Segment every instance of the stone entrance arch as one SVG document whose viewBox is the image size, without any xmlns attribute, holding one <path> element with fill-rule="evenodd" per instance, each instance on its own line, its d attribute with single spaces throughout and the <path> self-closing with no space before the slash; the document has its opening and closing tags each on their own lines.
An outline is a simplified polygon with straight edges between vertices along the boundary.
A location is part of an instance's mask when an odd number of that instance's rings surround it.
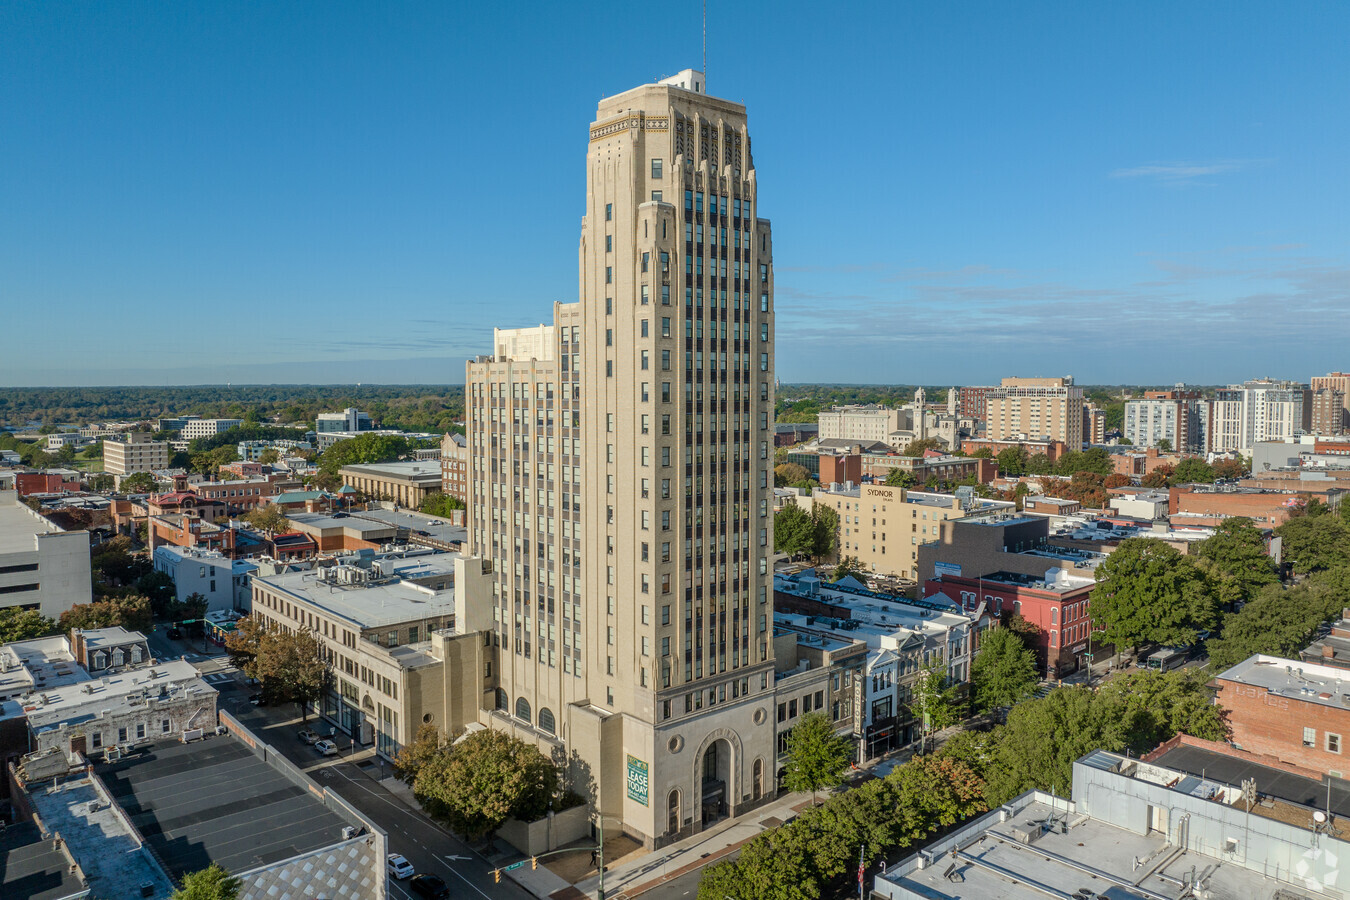
<svg viewBox="0 0 1350 900">
<path fill-rule="evenodd" d="M 693 781 L 698 814 L 694 816 L 696 830 L 702 830 L 720 819 L 736 814 L 740 806 L 742 750 L 739 736 L 727 729 L 717 729 L 706 736 L 693 756 Z"/>
</svg>

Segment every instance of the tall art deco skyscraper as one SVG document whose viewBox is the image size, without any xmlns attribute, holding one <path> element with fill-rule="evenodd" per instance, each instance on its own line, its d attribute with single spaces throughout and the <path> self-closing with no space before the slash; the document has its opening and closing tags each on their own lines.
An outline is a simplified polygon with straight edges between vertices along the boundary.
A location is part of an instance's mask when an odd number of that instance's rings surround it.
<svg viewBox="0 0 1350 900">
<path fill-rule="evenodd" d="M 647 845 L 659 845 L 754 805 L 771 792 L 774 781 L 771 488 L 774 345 L 772 245 L 769 221 L 758 217 L 757 184 L 744 105 L 707 96 L 700 72 L 686 72 L 603 100 L 588 133 L 586 205 L 579 250 L 579 303 L 554 304 L 552 326 L 495 331 L 493 352 L 467 364 L 471 552 L 492 561 L 495 583 L 492 631 L 496 662 L 490 720 L 566 759 L 572 785 Z"/>
</svg>

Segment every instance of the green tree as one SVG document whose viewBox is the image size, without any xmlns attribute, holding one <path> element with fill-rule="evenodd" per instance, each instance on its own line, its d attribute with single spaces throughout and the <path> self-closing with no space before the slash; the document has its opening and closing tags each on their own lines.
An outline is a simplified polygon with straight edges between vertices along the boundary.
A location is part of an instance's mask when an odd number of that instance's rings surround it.
<svg viewBox="0 0 1350 900">
<path fill-rule="evenodd" d="M 420 509 L 423 513 L 435 516 L 450 517 L 452 511 L 465 509 L 465 504 L 457 497 L 439 492 L 430 492 L 423 500 Z"/>
<path fill-rule="evenodd" d="M 775 482 L 778 487 L 795 484 L 810 478 L 810 474 L 806 468 L 794 463 L 784 463 L 775 466 L 774 471 Z"/>
<path fill-rule="evenodd" d="M 434 724 L 423 724 L 419 728 L 413 741 L 398 752 L 392 763 L 395 775 L 409 785 L 413 784 L 422 768 L 444 749 L 446 745 L 443 733 Z"/>
<path fill-rule="evenodd" d="M 1186 457 L 1176 465 L 1172 478 L 1172 484 L 1212 483 L 1217 479 L 1211 466 L 1199 457 Z"/>
<path fill-rule="evenodd" d="M 217 864 L 213 862 L 208 868 L 187 874 L 183 877 L 183 886 L 172 895 L 172 900 L 236 900 L 242 887 L 242 879 L 232 876 Z"/>
<path fill-rule="evenodd" d="M 1163 438 L 1157 442 L 1157 449 L 1163 453 L 1169 453 L 1173 450 L 1171 439 Z M 1121 438 L 1121 443 L 1125 443 L 1125 439 Z"/>
<path fill-rule="evenodd" d="M 158 490 L 158 483 L 152 474 L 145 472 L 138 472 L 125 477 L 121 480 L 120 487 L 121 492 L 129 494 L 151 493 Z"/>
<path fill-rule="evenodd" d="M 1037 453 L 1027 458 L 1025 469 L 1025 474 L 1032 475 L 1046 475 L 1053 474 L 1055 470 L 1055 465 L 1046 453 Z"/>
<path fill-rule="evenodd" d="M 909 442 L 901 452 L 901 455 L 908 457 L 922 457 L 926 451 L 933 450 L 939 450 L 943 447 L 940 440 L 934 437 L 927 437 Z"/>
<path fill-rule="evenodd" d="M 1169 645 L 1187 645 L 1195 642 L 1199 631 L 1213 628 L 1217 621 L 1217 601 L 1206 572 L 1193 560 L 1162 541 L 1151 538 L 1133 538 L 1123 541 L 1096 570 L 1098 583 L 1092 593 L 1089 606 L 1092 619 L 1103 626 L 1101 642 L 1139 648 L 1146 641 Z"/>
<path fill-rule="evenodd" d="M 1149 488 L 1160 489 L 1168 486 L 1174 481 L 1175 466 L 1163 464 L 1155 467 L 1146 473 L 1141 479 L 1141 486 Z"/>
<path fill-rule="evenodd" d="M 889 470 L 884 482 L 886 486 L 906 488 L 911 488 L 916 484 L 916 479 L 913 472 L 899 467 L 896 467 Z"/>
<path fill-rule="evenodd" d="M 925 747 L 929 737 L 960 722 L 958 686 L 951 684 L 944 665 L 935 659 L 924 666 L 916 682 L 913 705 L 923 725 Z"/>
<path fill-rule="evenodd" d="M 1293 517 L 1275 529 L 1275 534 L 1282 538 L 1282 558 L 1291 564 L 1295 572 L 1303 574 L 1350 564 L 1350 527 L 1340 519 L 1332 516 L 1318 516 L 1306 515 Z"/>
<path fill-rule="evenodd" d="M 165 607 L 162 617 L 165 621 L 178 622 L 198 620 L 204 617 L 208 609 L 208 600 L 204 595 L 194 592 L 180 601 L 176 599 L 171 600 Z"/>
<path fill-rule="evenodd" d="M 323 471 L 334 474 L 343 466 L 384 462 L 395 460 L 407 454 L 410 448 L 406 439 L 395 435 L 382 435 L 367 433 L 354 438 L 345 439 L 337 442 L 322 454 L 319 461 L 319 466 Z"/>
<path fill-rule="evenodd" d="M 1345 603 L 1345 595 L 1339 586 L 1324 585 L 1321 579 L 1336 575 L 1334 571 L 1318 573 L 1306 582 L 1288 590 L 1274 584 L 1264 587 L 1236 613 L 1225 616 L 1220 634 L 1208 642 L 1209 668 L 1215 672 L 1223 671 L 1255 654 L 1294 658 L 1311 642 L 1324 622 L 1339 615 Z M 1350 575 L 1350 569 L 1337 570 Z"/>
<path fill-rule="evenodd" d="M 281 456 L 280 451 L 275 447 L 267 447 L 261 451 L 258 458 L 258 462 L 268 465 L 278 462 Z"/>
<path fill-rule="evenodd" d="M 788 503 L 774 515 L 774 533 L 775 551 L 795 556 L 813 553 L 817 543 L 816 524 L 807 513 L 795 504 Z"/>
<path fill-rule="evenodd" d="M 42 616 L 38 610 L 28 610 L 17 607 L 7 607 L 0 610 L 0 644 L 43 637 L 57 633 L 57 622 Z"/>
<path fill-rule="evenodd" d="M 844 578 L 851 576 L 860 581 L 865 582 L 867 574 L 860 560 L 854 556 L 844 556 L 833 570 L 832 581 L 838 582 Z"/>
<path fill-rule="evenodd" d="M 979 650 L 971 666 L 971 681 L 974 687 L 974 697 L 977 707 L 986 710 L 1012 706 L 1034 692 L 1039 679 L 1035 655 L 1026 645 L 1017 633 L 1007 628 L 994 628 L 984 632 Z"/>
<path fill-rule="evenodd" d="M 1215 460 L 1212 466 L 1212 470 L 1216 478 L 1229 479 L 1236 479 L 1244 477 L 1249 470 L 1249 466 L 1241 460 L 1225 459 Z"/>
<path fill-rule="evenodd" d="M 817 502 L 813 507 L 811 517 L 815 526 L 815 540 L 813 550 L 813 556 L 817 559 L 827 559 L 833 556 L 837 548 L 839 525 L 839 515 L 834 509 Z"/>
<path fill-rule="evenodd" d="M 132 631 L 149 632 L 153 625 L 153 618 L 149 599 L 142 596 L 123 596 L 90 603 L 74 605 L 60 616 L 59 623 L 61 632 L 69 632 L 72 628 L 93 629 L 120 626 Z"/>
<path fill-rule="evenodd" d="M 1039 700 L 1019 704 L 1010 711 L 1006 725 L 999 731 L 988 770 L 989 800 L 991 807 L 1003 803 L 1028 789 L 1053 790 L 1065 796 L 1071 788 L 1072 761 L 1096 749 L 1118 752 L 1125 748 L 1124 726 L 1104 704 L 1094 703 L 1094 692 L 1084 687 L 1058 687 Z"/>
<path fill-rule="evenodd" d="M 994 455 L 991 449 L 987 447 L 981 447 L 969 455 L 972 458 L 993 459 Z"/>
<path fill-rule="evenodd" d="M 817 791 L 834 787 L 842 782 L 853 755 L 851 743 L 846 737 L 837 734 L 830 719 L 821 712 L 805 713 L 789 731 L 787 738 L 787 761 L 784 785 L 792 792 L 811 791 L 815 803 Z"/>
<path fill-rule="evenodd" d="M 1019 444 L 999 451 L 995 459 L 1000 475 L 1007 477 L 1012 477 L 1027 474 L 1028 456 L 1025 448 Z"/>
<path fill-rule="evenodd" d="M 243 515 L 243 520 L 256 529 L 271 535 L 289 531 L 291 523 L 280 506 L 274 503 L 270 503 L 264 506 L 258 506 Z"/>
<path fill-rule="evenodd" d="M 321 695 L 328 673 L 318 639 L 308 631 L 287 632 L 269 630 L 258 617 L 250 615 L 238 620 L 234 631 L 226 636 L 225 647 L 233 663 L 249 677 L 262 682 L 261 692 L 270 703 L 294 703 L 300 708 L 302 719 L 307 718 L 307 704 L 316 701 Z"/>
<path fill-rule="evenodd" d="M 510 816 L 532 821 L 546 813 L 548 801 L 557 795 L 559 781 L 557 766 L 533 746 L 503 732 L 481 729 L 468 735 L 455 744 L 443 748 L 424 762 L 418 770 L 413 785 L 414 792 L 432 814 L 447 820 L 453 828 L 475 838 L 490 837 Z"/>
<path fill-rule="evenodd" d="M 135 588 L 138 593 L 149 598 L 152 612 L 156 617 L 164 617 L 170 605 L 175 602 L 177 596 L 175 583 L 172 577 L 162 571 L 152 570 L 139 577 L 136 582 Z"/>
<path fill-rule="evenodd" d="M 1199 544 L 1195 554 L 1205 567 L 1213 580 L 1219 603 L 1230 606 L 1250 599 L 1260 588 L 1278 581 L 1275 564 L 1266 551 L 1265 538 L 1248 517 L 1232 517 L 1223 521 L 1212 536 Z"/>
</svg>

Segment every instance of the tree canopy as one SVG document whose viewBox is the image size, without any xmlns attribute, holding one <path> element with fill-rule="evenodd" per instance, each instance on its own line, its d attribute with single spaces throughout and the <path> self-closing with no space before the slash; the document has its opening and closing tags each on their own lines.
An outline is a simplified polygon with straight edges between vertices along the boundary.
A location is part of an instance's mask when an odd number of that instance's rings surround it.
<svg viewBox="0 0 1350 900">
<path fill-rule="evenodd" d="M 56 621 L 42 616 L 38 610 L 28 610 L 17 607 L 0 608 L 0 644 L 43 637 L 57 633 L 58 629 Z"/>
<path fill-rule="evenodd" d="M 464 509 L 466 504 L 457 497 L 437 491 L 432 491 L 425 496 L 419 508 L 421 512 L 435 516 L 450 517 L 451 512 Z"/>
<path fill-rule="evenodd" d="M 241 879 L 232 876 L 216 863 L 212 863 L 208 868 L 187 874 L 183 877 L 183 886 L 173 894 L 172 900 L 236 900 L 242 885 Z"/>
<path fill-rule="evenodd" d="M 248 676 L 262 682 L 261 692 L 270 703 L 296 703 L 304 712 L 305 704 L 313 702 L 321 696 L 327 673 L 319 641 L 312 633 L 305 631 L 290 632 L 267 629 L 257 617 L 249 615 L 238 621 L 235 630 L 226 636 L 226 649 L 235 665 Z"/>
<path fill-rule="evenodd" d="M 841 783 L 851 761 L 853 753 L 851 742 L 845 737 L 836 733 L 832 721 L 820 711 L 804 714 L 789 731 L 787 738 L 787 763 L 784 784 L 789 790 L 796 792 L 810 791 L 814 797 L 819 790 L 831 788 Z"/>
<path fill-rule="evenodd" d="M 912 471 L 898 467 L 890 468 L 883 483 L 887 486 L 906 488 L 912 488 L 916 483 L 916 479 Z"/>
<path fill-rule="evenodd" d="M 510 817 L 531 821 L 545 815 L 549 801 L 558 795 L 559 779 L 557 765 L 533 746 L 503 732 L 491 730 L 481 730 L 469 734 L 454 744 L 443 743 L 430 752 L 424 743 L 412 782 L 414 792 L 429 813 L 448 822 L 452 828 L 475 838 L 490 836 Z"/>
<path fill-rule="evenodd" d="M 326 473 L 335 473 L 344 466 L 394 461 L 407 454 L 411 448 L 408 441 L 401 436 L 366 433 L 355 437 L 338 441 L 321 454 L 318 465 Z"/>
<path fill-rule="evenodd" d="M 1282 538 L 1282 559 L 1292 565 L 1294 571 L 1303 574 L 1350 564 L 1350 526 L 1337 517 L 1329 515 L 1304 515 L 1293 517 L 1275 529 L 1275 534 Z"/>
<path fill-rule="evenodd" d="M 1176 466 L 1172 476 L 1171 484 L 1208 483 L 1213 483 L 1216 478 L 1213 468 L 1203 459 L 1199 457 L 1185 457 Z"/>
<path fill-rule="evenodd" d="M 1294 659 L 1311 642 L 1322 624 L 1339 616 L 1350 595 L 1350 568 L 1338 568 L 1317 573 L 1301 583 L 1286 590 L 1277 584 L 1266 585 L 1247 601 L 1240 611 L 1225 617 L 1220 634 L 1207 642 L 1211 671 L 1222 671 L 1255 654 L 1265 654 Z"/>
<path fill-rule="evenodd" d="M 148 632 L 154 626 L 150 600 L 143 596 L 114 596 L 107 599 L 86 604 L 76 604 L 60 615 L 59 624 L 61 632 L 69 632 L 72 628 L 93 629 L 119 626 L 134 631 Z"/>
<path fill-rule="evenodd" d="M 985 710 L 1011 706 L 1033 693 L 1039 680 L 1035 655 L 1026 645 L 1018 633 L 1009 628 L 994 628 L 983 632 L 980 647 L 972 664 L 970 673 L 976 705 Z"/>
<path fill-rule="evenodd" d="M 1119 646 L 1139 646 L 1151 642 L 1167 645 L 1188 645 L 1195 641 L 1200 631 L 1213 628 L 1218 618 L 1217 601 L 1208 576 L 1198 563 L 1162 541 L 1151 538 L 1133 538 L 1123 541 L 1096 570 L 1098 584 L 1092 593 L 1089 607 L 1093 621 L 1102 625 L 1101 641 Z"/>
<path fill-rule="evenodd" d="M 1210 538 L 1200 542 L 1195 553 L 1212 578 L 1219 602 L 1229 606 L 1247 601 L 1263 586 L 1276 583 L 1278 579 L 1274 562 L 1267 553 L 1264 537 L 1248 517 L 1230 517 L 1221 523 Z"/>
<path fill-rule="evenodd" d="M 270 535 L 281 533 L 290 530 L 291 523 L 280 506 L 274 503 L 270 503 L 263 506 L 258 506 L 243 515 L 243 520 L 253 527 Z"/>
<path fill-rule="evenodd" d="M 774 535 L 775 551 L 793 556 L 812 554 L 816 544 L 816 524 L 807 513 L 794 503 L 788 503 L 774 514 Z"/>
</svg>

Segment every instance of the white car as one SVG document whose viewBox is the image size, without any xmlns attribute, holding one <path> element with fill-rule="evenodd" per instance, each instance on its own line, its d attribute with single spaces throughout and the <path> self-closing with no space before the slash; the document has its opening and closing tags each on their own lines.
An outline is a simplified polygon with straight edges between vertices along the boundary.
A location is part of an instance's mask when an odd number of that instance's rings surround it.
<svg viewBox="0 0 1350 900">
<path fill-rule="evenodd" d="M 313 747 L 324 756 L 330 756 L 339 754 L 339 749 L 333 741 L 327 740 L 319 740 L 314 743 Z"/>
<path fill-rule="evenodd" d="M 396 853 L 389 853 L 387 859 L 387 865 L 388 873 L 393 877 L 400 880 L 408 878 L 415 874 L 413 865 L 400 854 Z"/>
</svg>

